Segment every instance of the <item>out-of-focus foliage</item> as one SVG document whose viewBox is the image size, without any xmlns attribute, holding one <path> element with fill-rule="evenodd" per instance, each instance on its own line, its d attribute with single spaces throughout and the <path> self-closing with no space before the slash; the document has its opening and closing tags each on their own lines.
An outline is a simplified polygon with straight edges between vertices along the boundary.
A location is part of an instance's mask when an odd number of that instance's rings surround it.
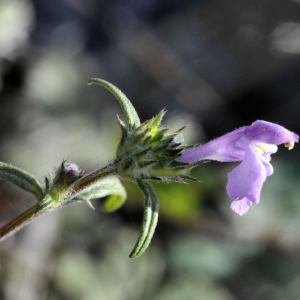
<svg viewBox="0 0 300 300">
<path fill-rule="evenodd" d="M 2 0 L 0 4 L 0 44 L 1 46 L 0 55 L 4 57 L 9 57 L 21 46 L 25 46 L 28 39 L 28 34 L 33 25 L 33 6 L 31 2 L 26 0 L 22 1 L 18 0 Z"/>
<path fill-rule="evenodd" d="M 79 249 L 64 251 L 58 258 L 56 262 L 56 268 L 54 276 L 54 283 L 60 293 L 64 293 L 72 299 L 79 297 L 79 299 L 140 299 L 143 297 L 151 298 L 161 282 L 165 269 L 165 264 L 162 255 L 158 249 L 149 250 L 149 255 L 146 255 L 144 260 L 134 260 L 124 259 L 128 254 L 128 249 L 130 249 L 135 241 L 133 232 L 124 227 L 111 239 L 111 243 L 102 249 L 101 255 L 90 255 L 85 251 Z M 50 298 L 57 299 L 55 294 Z"/>
<path fill-rule="evenodd" d="M 64 159 L 75 162 L 88 172 L 114 157 L 120 134 L 116 114 L 122 116 L 121 109 L 106 90 L 85 84 L 92 77 L 104 78 L 122 89 L 134 105 L 142 121 L 149 119 L 165 107 L 168 111 L 164 121 L 173 131 L 189 123 L 184 136 L 188 144 L 208 141 L 234 129 L 260 119 L 280 124 L 299 134 L 300 94 L 299 36 L 300 1 L 235 0 L 221 1 L 161 1 L 1 0 L 0 6 L 0 160 L 27 170 L 43 183 L 43 177 Z M 126 184 L 129 199 L 120 210 L 110 214 L 102 212 L 103 199 L 92 200 L 95 212 L 84 205 L 74 204 L 38 220 L 0 245 L 0 299 L 11 300 L 71 299 L 130 300 L 192 299 L 211 300 L 295 300 L 300 298 L 300 225 L 299 144 L 290 152 L 280 148 L 273 160 L 274 174 L 267 179 L 262 190 L 261 203 L 252 207 L 248 214 L 241 217 L 229 210 L 231 201 L 226 193 L 227 174 L 235 164 L 210 162 L 193 171 L 193 175 L 203 182 L 184 185 L 172 184 L 154 185 L 161 202 L 159 223 L 151 246 L 145 254 L 135 261 L 126 257 L 138 236 L 143 214 L 142 207 L 143 194 L 132 184 Z M 32 205 L 35 201 L 31 195 L 6 182 L 0 181 L 0 225 L 4 224 Z"/>
</svg>

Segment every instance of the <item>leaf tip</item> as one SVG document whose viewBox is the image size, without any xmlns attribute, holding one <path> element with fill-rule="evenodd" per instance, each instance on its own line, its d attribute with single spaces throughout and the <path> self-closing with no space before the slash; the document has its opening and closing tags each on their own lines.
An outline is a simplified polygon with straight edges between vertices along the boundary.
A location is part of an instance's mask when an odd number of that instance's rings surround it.
<svg viewBox="0 0 300 300">
<path fill-rule="evenodd" d="M 91 78 L 87 83 L 87 85 L 90 85 L 96 83 L 97 79 L 95 78 Z"/>
</svg>

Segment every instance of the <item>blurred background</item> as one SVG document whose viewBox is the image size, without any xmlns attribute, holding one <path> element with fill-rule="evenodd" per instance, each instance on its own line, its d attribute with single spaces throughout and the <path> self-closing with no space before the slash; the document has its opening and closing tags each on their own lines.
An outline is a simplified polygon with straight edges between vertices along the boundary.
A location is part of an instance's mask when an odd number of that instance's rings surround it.
<svg viewBox="0 0 300 300">
<path fill-rule="evenodd" d="M 186 124 L 185 139 L 188 144 L 203 143 L 259 119 L 277 123 L 300 134 L 300 0 L 185 0 L 87 0 L 0 0 L 0 161 L 12 164 L 34 174 L 40 182 L 64 159 L 75 162 L 88 172 L 113 158 L 120 136 L 116 114 L 125 119 L 117 102 L 103 87 L 85 85 L 91 77 L 103 78 L 118 86 L 131 100 L 143 121 L 152 117 L 165 107 L 168 111 L 164 123 L 175 130 Z M 281 300 L 300 300 L 300 170 L 300 146 L 289 152 L 282 145 L 273 157 L 274 174 L 264 184 L 260 204 L 252 206 L 247 214 L 241 217 L 230 210 L 231 199 L 226 194 L 227 173 L 238 164 L 210 162 L 192 172 L 203 183 L 177 184 L 154 184 L 161 202 L 159 223 L 152 243 L 144 255 L 135 260 L 128 257 L 138 236 L 143 216 L 143 195 L 134 184 L 125 183 L 129 198 L 121 209 L 111 214 L 101 212 L 101 199 L 93 200 L 95 211 L 83 204 L 74 204 L 41 218 L 0 244 L 0 299 L 9 300 L 183 300 Z M 0 181 L 0 222 L 2 226 L 35 203 L 34 197 L 6 181 Z"/>
</svg>

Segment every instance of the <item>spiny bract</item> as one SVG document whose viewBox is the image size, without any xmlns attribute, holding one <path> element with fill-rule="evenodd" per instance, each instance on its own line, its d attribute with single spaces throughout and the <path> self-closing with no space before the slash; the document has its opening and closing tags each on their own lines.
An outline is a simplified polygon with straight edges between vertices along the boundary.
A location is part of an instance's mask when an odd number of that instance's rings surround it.
<svg viewBox="0 0 300 300">
<path fill-rule="evenodd" d="M 163 109 L 157 116 L 152 119 L 145 122 L 137 127 L 129 128 L 119 119 L 122 132 L 122 136 L 116 154 L 116 161 L 119 165 L 118 169 L 120 176 L 124 179 L 134 181 L 138 179 L 172 181 L 184 183 L 185 180 L 199 181 L 188 174 L 190 170 L 199 164 L 198 162 L 194 164 L 188 164 L 177 160 L 187 148 L 182 137 L 181 132 L 188 126 L 185 126 L 172 133 L 168 128 L 163 128 L 160 124 L 165 112 Z"/>
</svg>

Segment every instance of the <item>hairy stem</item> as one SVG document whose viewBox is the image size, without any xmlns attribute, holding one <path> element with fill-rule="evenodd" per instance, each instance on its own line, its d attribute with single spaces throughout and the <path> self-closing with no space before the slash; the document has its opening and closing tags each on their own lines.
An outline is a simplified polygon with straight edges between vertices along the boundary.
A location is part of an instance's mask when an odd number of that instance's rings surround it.
<svg viewBox="0 0 300 300">
<path fill-rule="evenodd" d="M 116 165 L 112 164 L 106 166 L 102 168 L 87 174 L 74 183 L 70 193 L 64 201 L 55 207 L 53 207 L 43 210 L 40 212 L 36 212 L 36 209 L 39 203 L 30 208 L 10 222 L 6 225 L 0 228 L 0 242 L 12 235 L 21 229 L 40 216 L 55 210 L 73 202 L 72 199 L 89 188 L 93 185 L 102 181 L 107 180 L 116 175 Z M 51 196 L 48 194 L 44 198 Z"/>
<path fill-rule="evenodd" d="M 80 178 L 79 180 L 75 182 L 71 191 L 69 195 L 68 196 L 70 200 L 83 192 L 87 189 L 99 182 L 102 181 L 108 180 L 117 175 L 117 164 L 113 163 L 114 164 L 109 164 L 106 166 L 102 168 L 89 173 Z"/>
<path fill-rule="evenodd" d="M 0 241 L 2 241 L 16 232 L 28 224 L 34 219 L 35 219 L 40 215 L 35 215 L 35 211 L 38 204 L 36 204 L 17 217 L 6 225 L 1 228 L 0 231 Z"/>
</svg>

